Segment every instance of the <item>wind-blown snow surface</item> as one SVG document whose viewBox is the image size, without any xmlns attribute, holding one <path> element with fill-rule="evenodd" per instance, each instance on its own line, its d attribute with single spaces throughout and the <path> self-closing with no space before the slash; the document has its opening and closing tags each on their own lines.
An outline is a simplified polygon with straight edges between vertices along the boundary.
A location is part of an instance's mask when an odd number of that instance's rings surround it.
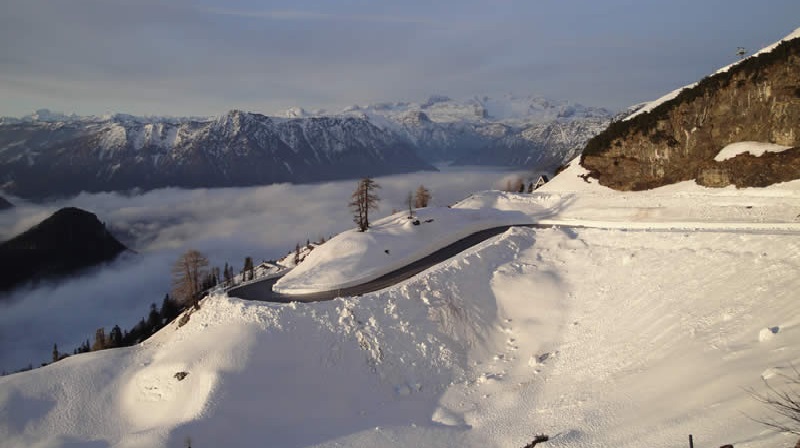
<svg viewBox="0 0 800 448">
<path fill-rule="evenodd" d="M 360 297 L 309 304 L 267 304 L 216 296 L 208 298 L 183 328 L 172 324 L 139 346 L 74 356 L 41 369 L 0 378 L 0 446 L 180 446 L 188 435 L 196 446 L 366 447 L 411 446 L 462 447 L 522 447 L 541 431 L 550 435 L 552 447 L 667 447 L 683 445 L 690 432 L 702 446 L 770 447 L 793 446 L 797 439 L 770 431 L 748 418 L 768 416 L 768 411 L 746 393 L 746 388 L 764 391 L 762 377 L 778 383 L 779 374 L 800 361 L 800 305 L 796 291 L 800 290 L 800 181 L 759 189 L 705 189 L 688 182 L 647 192 L 614 192 L 577 177 L 583 170 L 576 163 L 534 195 L 480 193 L 457 206 L 543 213 L 555 222 L 592 223 L 612 228 L 514 228 L 396 286 Z M 172 376 L 181 370 L 189 373 L 182 382 Z"/>
</svg>

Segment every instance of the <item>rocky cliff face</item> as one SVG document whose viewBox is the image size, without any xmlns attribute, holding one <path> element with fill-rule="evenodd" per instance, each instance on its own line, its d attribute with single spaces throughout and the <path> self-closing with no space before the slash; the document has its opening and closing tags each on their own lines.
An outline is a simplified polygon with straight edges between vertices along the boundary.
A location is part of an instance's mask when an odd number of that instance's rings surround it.
<svg viewBox="0 0 800 448">
<path fill-rule="evenodd" d="M 605 131 L 589 141 L 582 155 L 582 163 L 601 184 L 620 190 L 641 190 L 693 179 L 702 185 L 717 187 L 732 185 L 739 187 L 762 186 L 800 178 L 800 62 L 800 37 L 782 42 L 771 50 L 752 57 L 719 72 L 680 92 L 674 99 L 664 102 L 651 110 L 611 124 Z M 766 153 L 759 158 L 745 153 L 720 163 L 713 159 L 728 144 L 745 141 L 764 142 L 793 147 L 780 153 Z"/>
</svg>

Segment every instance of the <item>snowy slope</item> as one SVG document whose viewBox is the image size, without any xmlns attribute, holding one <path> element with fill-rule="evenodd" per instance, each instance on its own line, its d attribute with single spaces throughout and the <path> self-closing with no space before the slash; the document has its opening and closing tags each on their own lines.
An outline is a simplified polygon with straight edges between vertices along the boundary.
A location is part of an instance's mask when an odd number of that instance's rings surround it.
<svg viewBox="0 0 800 448">
<path fill-rule="evenodd" d="M 415 215 L 421 223 L 415 227 L 404 211 L 375 222 L 367 232 L 352 230 L 341 233 L 310 254 L 307 261 L 279 280 L 274 289 L 283 293 L 300 294 L 344 288 L 375 279 L 477 231 L 503 225 L 535 223 L 589 227 L 637 229 L 748 230 L 800 232 L 800 181 L 760 189 L 710 189 L 688 182 L 637 193 L 619 192 L 584 180 L 579 176 L 588 174 L 575 160 L 561 175 L 532 195 L 490 191 L 475 194 L 453 206 L 416 210 Z"/>
<path fill-rule="evenodd" d="M 498 217 L 504 210 L 553 221 L 599 226 L 595 228 L 512 229 L 394 287 L 359 297 L 312 304 L 266 304 L 216 296 L 207 299 L 184 327 L 170 325 L 140 346 L 75 356 L 40 369 L 0 378 L 0 446 L 103 446 L 126 447 L 181 446 L 188 435 L 195 446 L 368 447 L 411 446 L 462 447 L 522 447 L 541 431 L 552 437 L 547 447 L 671 447 L 684 445 L 690 432 L 700 447 L 731 443 L 738 448 L 792 447 L 797 438 L 774 433 L 748 418 L 770 415 L 744 389 L 764 390 L 762 378 L 779 381 L 779 374 L 800 362 L 800 304 L 796 295 L 800 285 L 800 180 L 763 189 L 707 189 L 688 182 L 645 192 L 615 192 L 578 177 L 585 172 L 576 162 L 534 195 L 480 192 L 456 205 L 453 220 L 468 212 Z M 370 232 L 356 233 L 341 239 L 370 248 Z M 335 243 L 336 238 L 313 250 L 301 267 L 314 265 L 313 257 Z M 346 256 L 338 266 L 327 256 L 317 260 L 333 269 L 348 269 Z M 403 233 L 390 234 L 394 217 L 382 222 L 387 242 Z M 189 372 L 182 382 L 173 377 L 179 371 Z"/>
<path fill-rule="evenodd" d="M 480 230 L 506 225 L 527 223 L 531 219 L 523 213 L 511 211 L 502 211 L 488 208 L 478 209 L 462 209 L 443 207 L 415 209 L 414 219 L 408 219 L 408 212 L 400 212 L 373 223 L 366 232 L 351 230 L 341 233 L 310 254 L 305 261 L 279 280 L 273 289 L 281 293 L 298 294 L 332 290 L 357 285 L 377 278 L 387 273 L 411 263 L 439 249 Z"/>
</svg>

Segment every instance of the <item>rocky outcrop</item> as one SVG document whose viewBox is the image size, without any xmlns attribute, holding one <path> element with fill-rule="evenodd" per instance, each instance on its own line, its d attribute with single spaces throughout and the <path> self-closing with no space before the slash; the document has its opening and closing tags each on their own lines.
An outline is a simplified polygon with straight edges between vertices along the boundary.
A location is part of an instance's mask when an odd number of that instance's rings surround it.
<svg viewBox="0 0 800 448">
<path fill-rule="evenodd" d="M 682 91 L 673 99 L 660 104 L 648 113 L 640 113 L 627 120 L 615 121 L 603 132 L 589 141 L 584 150 L 581 164 L 602 184 L 619 190 L 641 190 L 693 179 L 702 185 L 717 187 L 732 185 L 739 187 L 758 187 L 800 178 L 800 62 L 800 38 L 782 42 L 770 51 L 754 56 L 704 79 L 695 85 Z M 713 160 L 719 151 L 729 144 L 742 141 L 766 142 L 793 147 L 780 153 L 766 153 L 758 158 L 744 153 L 721 163 Z"/>
</svg>

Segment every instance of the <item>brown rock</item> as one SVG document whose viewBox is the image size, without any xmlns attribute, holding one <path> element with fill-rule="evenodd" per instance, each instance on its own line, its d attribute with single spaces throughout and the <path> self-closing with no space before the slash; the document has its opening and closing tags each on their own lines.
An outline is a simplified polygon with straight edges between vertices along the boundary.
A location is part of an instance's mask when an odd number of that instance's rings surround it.
<svg viewBox="0 0 800 448">
<path fill-rule="evenodd" d="M 725 72 L 705 78 L 692 88 L 683 90 L 676 98 L 630 120 L 616 122 L 587 144 L 581 162 L 601 184 L 620 190 L 641 190 L 693 179 L 702 185 L 713 187 L 732 185 L 739 187 L 763 186 L 800 178 L 800 43 L 800 38 L 780 43 L 772 52 L 747 59 Z M 759 157 L 743 154 L 723 162 L 713 160 L 719 151 L 728 144 L 743 141 L 769 142 L 794 148 L 778 153 L 767 153 Z"/>
</svg>

